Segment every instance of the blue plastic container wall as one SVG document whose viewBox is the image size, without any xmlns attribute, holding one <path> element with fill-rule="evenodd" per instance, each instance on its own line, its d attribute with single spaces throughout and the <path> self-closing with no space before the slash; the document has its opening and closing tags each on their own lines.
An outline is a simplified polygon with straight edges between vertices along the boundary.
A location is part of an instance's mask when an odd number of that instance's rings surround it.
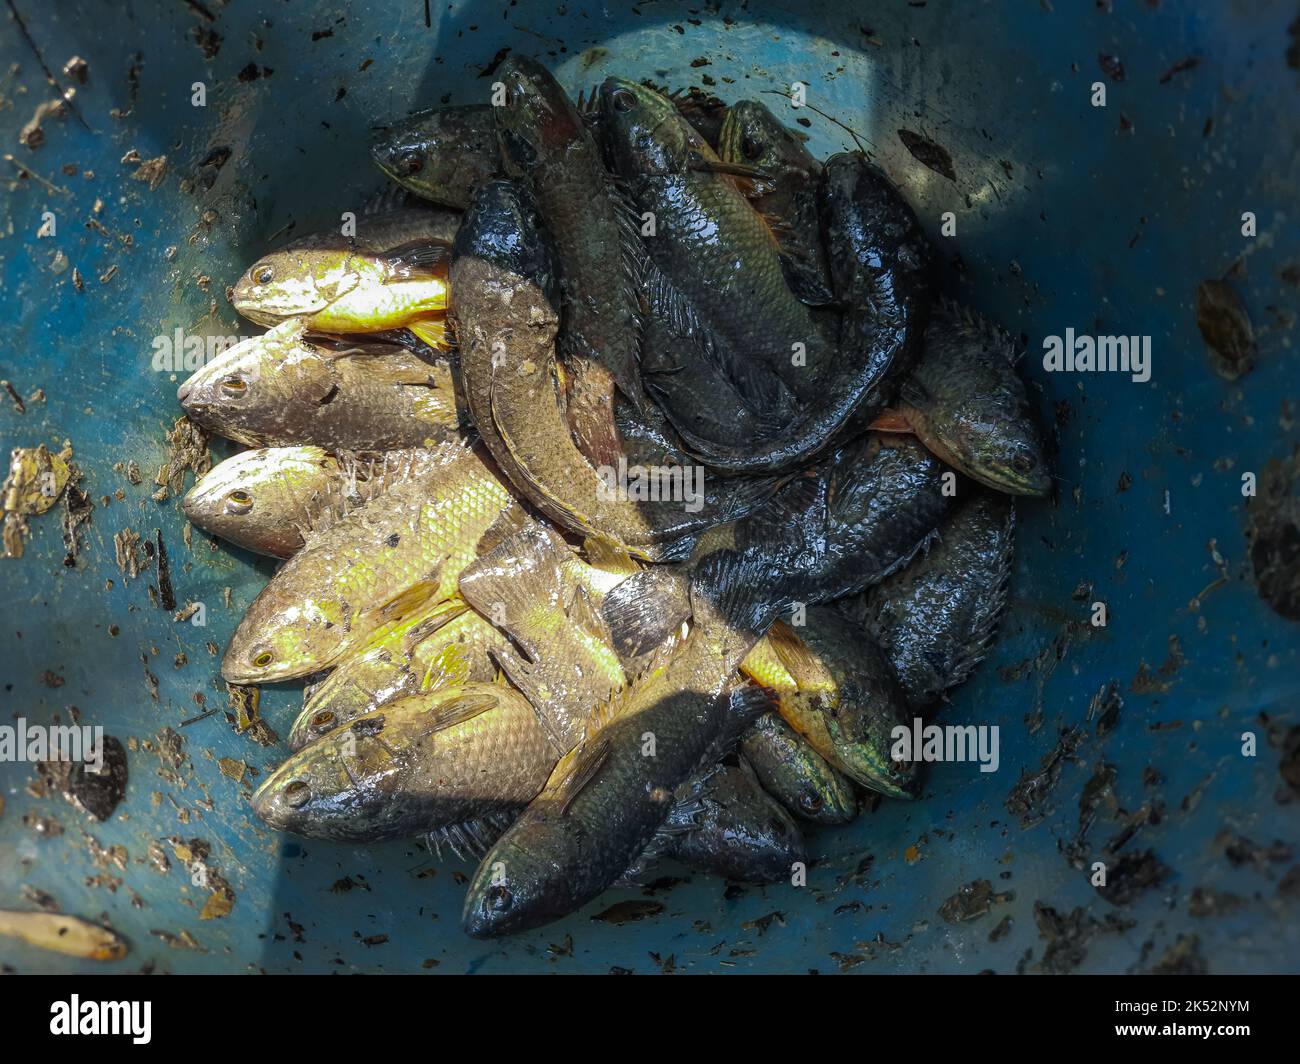
<svg viewBox="0 0 1300 1064">
<path fill-rule="evenodd" d="M 0 441 L 9 447 L 70 444 L 92 510 L 68 559 L 58 510 L 31 518 L 24 557 L 0 560 L 0 722 L 100 724 L 128 748 L 128 796 L 102 823 L 68 803 L 31 762 L 0 762 L 0 909 L 35 909 L 42 901 L 115 928 L 131 945 L 124 960 L 95 965 L 0 937 L 0 963 L 12 970 L 587 972 L 1295 971 L 1300 968 L 1300 724 L 1296 299 L 1300 278 L 1300 42 L 1294 2 L 1118 4 L 889 3 L 430 4 L 333 4 L 15 3 L 31 40 L 0 12 L 0 277 L 6 333 L 0 352 Z M 806 885 L 742 888 L 668 866 L 649 888 L 611 892 L 558 925 L 485 945 L 459 927 L 467 863 L 434 859 L 417 841 L 352 847 L 269 832 L 249 812 L 250 791 L 283 757 L 296 691 L 267 689 L 260 727 L 239 729 L 218 672 L 220 651 L 273 565 L 184 530 L 177 492 L 158 489 L 184 366 L 168 364 L 158 337 L 252 335 L 224 295 L 241 271 L 282 235 L 332 225 L 386 184 L 367 155 L 373 129 L 422 106 L 486 101 L 494 67 L 508 53 L 539 57 L 574 94 L 612 74 L 764 101 L 804 129 L 817 156 L 862 145 L 905 194 L 947 263 L 949 291 L 1024 339 L 1026 376 L 1053 432 L 1060 485 L 1053 503 L 1023 506 L 1010 606 L 994 654 L 954 697 L 944 721 L 999 726 L 999 766 L 931 765 L 921 801 L 881 804 L 845 829 L 816 833 Z M 1075 333 L 1150 337 L 1150 377 L 1045 370 L 1044 340 Z M 1254 366 L 1229 380 L 1197 327 L 1197 288 L 1221 280 L 1241 299 L 1254 326 Z M 177 604 L 204 603 L 204 627 L 158 606 L 157 543 L 166 549 Z M 1143 888 L 1103 895 L 1091 883 L 1095 861 Z M 1113 730 L 1099 729 L 1096 697 L 1112 684 L 1121 703 Z M 32 45 L 75 98 L 59 115 Z M 129 532 L 146 567 L 131 578 L 116 559 Z M 805 86 L 807 108 L 788 110 L 794 83 Z M 632 898 L 620 921 L 596 916 Z M 969 884 L 973 905 L 944 905 Z"/>
</svg>

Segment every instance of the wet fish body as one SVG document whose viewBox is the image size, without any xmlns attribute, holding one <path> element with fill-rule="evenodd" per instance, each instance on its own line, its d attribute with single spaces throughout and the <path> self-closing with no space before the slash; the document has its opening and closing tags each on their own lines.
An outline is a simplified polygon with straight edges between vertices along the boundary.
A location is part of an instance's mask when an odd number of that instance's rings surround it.
<svg viewBox="0 0 1300 1064">
<path fill-rule="evenodd" d="M 251 266 L 234 286 L 231 299 L 236 309 L 250 320 L 269 327 L 295 317 L 314 331 L 332 333 L 371 333 L 407 328 L 435 347 L 446 345 L 440 320 L 446 312 L 448 252 L 459 222 L 458 213 L 423 207 L 358 217 L 354 237 L 334 229 L 306 236 L 264 256 Z"/>
<path fill-rule="evenodd" d="M 890 661 L 910 702 L 918 708 L 932 705 L 944 692 L 967 679 L 988 651 L 1005 604 L 1014 550 L 1014 506 L 1008 498 L 992 491 L 978 490 L 941 526 L 936 540 L 926 553 L 866 594 L 863 625 Z"/>
<path fill-rule="evenodd" d="M 763 790 L 796 816 L 812 822 L 831 825 L 849 823 L 858 813 L 857 798 L 849 781 L 776 713 L 768 713 L 758 718 L 742 736 L 739 745 L 740 752 L 753 769 Z M 797 686 L 792 682 L 780 696 L 789 699 L 797 696 Z"/>
<path fill-rule="evenodd" d="M 1015 495 L 1046 496 L 1052 489 L 1052 473 L 1042 440 L 1042 430 L 1016 366 L 1017 350 L 1011 338 L 997 326 L 953 302 L 940 301 L 925 332 L 923 353 L 911 376 L 904 381 L 900 393 L 903 416 L 925 445 L 951 466 L 994 489 Z"/>
<path fill-rule="evenodd" d="M 742 760 L 737 766 L 720 766 L 702 783 L 697 810 L 686 815 L 679 834 L 674 835 L 667 854 L 693 869 L 734 881 L 754 883 L 775 883 L 791 879 L 795 863 L 807 861 L 807 845 L 800 828 L 778 801 L 763 789 L 753 770 Z M 675 809 L 670 821 L 680 816 Z"/>
<path fill-rule="evenodd" d="M 307 340 L 302 322 L 290 321 L 228 349 L 181 384 L 176 395 L 190 419 L 207 430 L 252 447 L 281 446 L 310 443 L 332 450 L 385 450 L 420 446 L 449 437 L 463 421 L 457 394 L 454 362 L 447 358 L 424 359 L 398 345 Z"/>
<path fill-rule="evenodd" d="M 731 715 L 754 714 L 745 703 L 735 704 L 725 691 L 736 666 L 760 635 L 777 607 L 754 599 L 754 571 L 735 555 L 714 559 L 692 584 L 696 623 L 673 659 L 629 690 L 609 721 L 558 764 L 545 790 L 486 855 L 466 898 L 465 927 L 470 936 L 483 937 L 528 929 L 575 910 L 614 882 L 649 844 L 673 806 L 675 789 L 709 761 Z M 645 756 L 646 735 L 654 738 L 654 756 Z M 760 692 L 757 705 L 769 704 Z"/>
<path fill-rule="evenodd" d="M 380 627 L 359 652 L 344 659 L 326 677 L 304 694 L 303 708 L 291 728 L 287 741 L 291 750 L 297 750 L 334 729 L 403 696 L 425 693 L 445 687 L 495 680 L 498 672 L 491 653 L 507 646 L 506 640 L 485 620 L 456 598 L 422 609 L 399 622 Z"/>
<path fill-rule="evenodd" d="M 804 625 L 794 628 L 782 623 L 774 625 L 766 638 L 771 650 L 794 681 L 794 687 L 780 692 L 778 706 L 781 717 L 830 764 L 859 785 L 893 798 L 914 798 L 919 784 L 917 764 L 892 760 L 893 729 L 911 724 L 912 711 L 886 657 L 859 626 L 831 605 L 808 609 Z"/>
<path fill-rule="evenodd" d="M 472 684 L 399 699 L 324 736 L 295 753 L 264 781 L 252 798 L 254 811 L 269 826 L 308 837 L 360 842 L 409 837 L 523 806 L 541 789 L 558 755 L 528 702 L 510 687 L 498 684 Z"/>
<path fill-rule="evenodd" d="M 361 647 L 376 629 L 454 594 L 460 573 L 473 559 L 519 527 L 523 512 L 481 451 L 456 441 L 441 446 L 426 469 L 346 514 L 311 539 L 275 575 L 250 606 L 232 638 L 221 667 L 227 682 L 250 684 L 292 679 L 326 669 Z"/>
<path fill-rule="evenodd" d="M 490 617 L 523 650 L 521 655 L 508 643 L 494 650 L 494 657 L 511 681 L 526 695 L 553 732 L 557 744 L 568 750 L 581 741 L 596 709 L 607 702 L 626 685 L 626 677 L 597 609 L 599 597 L 588 589 L 603 575 L 576 558 L 557 532 L 534 522 L 471 564 L 460 576 L 460 593 L 484 615 Z M 608 587 L 618 577 L 598 581 Z"/>
<path fill-rule="evenodd" d="M 718 154 L 724 161 L 754 166 L 766 176 L 752 180 L 747 191 L 748 198 L 777 234 L 787 281 L 803 301 L 820 306 L 834 301 L 818 209 L 818 188 L 822 175 L 822 165 L 807 149 L 802 138 L 783 124 L 761 103 L 742 99 L 727 110 L 718 135 Z"/>
<path fill-rule="evenodd" d="M 656 233 L 644 243 L 654 263 L 698 313 L 720 345 L 735 382 L 746 397 L 756 401 L 771 397 L 773 376 L 803 401 L 816 397 L 815 381 L 830 351 L 806 307 L 789 290 L 779 261 L 779 248 L 771 232 L 728 174 L 718 172 L 725 164 L 667 98 L 637 83 L 610 77 L 599 90 L 611 156 L 640 213 L 650 212 L 656 220 Z M 798 367 L 792 358 L 796 343 L 804 345 L 807 363 Z"/>
<path fill-rule="evenodd" d="M 776 485 L 765 481 L 707 480 L 697 506 L 685 497 L 684 472 L 679 472 L 682 499 L 636 500 L 617 483 L 617 469 L 593 469 L 572 439 L 555 378 L 555 338 L 558 327 L 555 262 L 527 193 L 506 181 L 482 185 L 458 235 L 451 277 L 459 336 L 462 382 L 474 424 L 515 487 L 548 516 L 568 529 L 607 540 L 638 557 L 657 560 L 690 551 L 690 537 L 756 507 Z"/>
<path fill-rule="evenodd" d="M 943 491 L 942 464 L 910 437 L 862 437 L 827 455 L 814 472 L 795 478 L 772 499 L 743 519 L 711 530 L 698 542 L 693 559 L 681 565 L 656 567 L 630 578 L 607 595 L 602 611 L 620 654 L 631 657 L 658 646 L 689 617 L 688 583 L 693 566 L 719 549 L 734 549 L 779 574 L 773 593 L 784 592 L 793 600 L 808 603 L 825 602 L 851 594 L 884 578 L 914 555 L 948 510 L 952 500 Z"/>
<path fill-rule="evenodd" d="M 498 71 L 505 90 L 505 104 L 494 111 L 505 173 L 530 188 L 541 219 L 553 242 L 563 297 L 560 345 L 568 375 L 567 393 L 570 419 L 586 453 L 598 464 L 612 462 L 619 450 L 614 428 L 613 384 L 639 409 L 646 404 L 638 370 L 640 323 L 636 287 L 641 251 L 634 220 L 602 163 L 600 148 L 562 87 L 540 63 L 522 56 L 511 56 Z"/>
</svg>

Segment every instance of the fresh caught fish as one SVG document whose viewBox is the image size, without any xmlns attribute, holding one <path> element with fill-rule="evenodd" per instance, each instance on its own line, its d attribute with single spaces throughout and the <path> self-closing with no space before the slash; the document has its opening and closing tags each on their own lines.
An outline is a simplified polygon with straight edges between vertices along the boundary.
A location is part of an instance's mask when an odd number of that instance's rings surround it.
<svg viewBox="0 0 1300 1064">
<path fill-rule="evenodd" d="M 196 527 L 259 554 L 286 559 L 303 546 L 303 531 L 310 524 L 310 515 L 332 491 L 337 491 L 346 478 L 340 461 L 317 446 L 256 448 L 236 454 L 215 466 L 197 481 L 181 502 L 185 517 Z"/>
<path fill-rule="evenodd" d="M 334 730 L 294 754 L 263 782 L 251 799 L 255 813 L 271 827 L 309 837 L 364 842 L 413 836 L 526 805 L 545 783 L 558 754 L 528 701 L 506 684 L 492 683 L 451 687 L 399 699 Z"/>
<path fill-rule="evenodd" d="M 534 522 L 467 567 L 460 577 L 460 590 L 465 599 L 520 646 L 522 655 L 507 645 L 495 649 L 494 657 L 509 679 L 528 697 L 553 732 L 557 744 L 567 750 L 579 743 L 594 712 L 625 687 L 627 679 L 599 612 L 600 593 L 589 589 L 595 584 L 608 588 L 619 580 L 618 575 L 601 573 L 577 558 L 557 533 Z"/>
<path fill-rule="evenodd" d="M 722 766 L 710 773 L 701 788 L 697 810 L 691 813 L 688 806 L 679 806 L 669 815 L 670 827 L 680 832 L 671 836 L 666 853 L 692 869 L 738 882 L 765 883 L 790 882 L 796 863 L 807 861 L 807 846 L 801 830 L 783 806 L 761 786 L 753 770 L 742 757 L 738 766 Z"/>
<path fill-rule="evenodd" d="M 744 192 L 773 230 L 781 249 L 782 263 L 789 286 L 806 304 L 823 305 L 834 301 L 818 210 L 818 188 L 822 175 L 822 164 L 805 148 L 804 137 L 782 124 L 765 105 L 744 99 L 727 109 L 718 137 L 718 154 L 723 161 L 751 166 L 761 172 Z"/>
<path fill-rule="evenodd" d="M 304 694 L 303 708 L 291 727 L 287 742 L 293 751 L 362 715 L 378 709 L 400 697 L 428 692 L 444 687 L 492 681 L 499 674 L 491 653 L 508 646 L 506 638 L 457 597 L 422 609 L 398 622 L 381 626 L 359 652 L 342 660 L 331 672 Z"/>
<path fill-rule="evenodd" d="M 657 647 L 689 618 L 689 579 L 693 566 L 719 549 L 732 549 L 767 563 L 779 576 L 780 589 L 798 602 L 817 603 L 834 600 L 878 582 L 913 556 L 953 502 L 944 492 L 942 464 L 908 436 L 864 436 L 825 456 L 815 470 L 794 479 L 773 498 L 744 519 L 711 530 L 699 539 L 692 559 L 683 565 L 653 567 L 625 581 L 608 594 L 601 609 L 620 656 L 632 657 Z"/>
<path fill-rule="evenodd" d="M 468 891 L 463 926 L 472 937 L 485 937 L 532 928 L 576 910 L 615 881 L 651 841 L 671 809 L 676 787 L 708 763 L 732 716 L 752 717 L 757 708 L 735 703 L 725 690 L 735 669 L 781 606 L 755 597 L 753 588 L 764 585 L 763 574 L 737 554 L 724 554 L 710 560 L 693 581 L 694 626 L 672 659 L 629 689 L 605 723 L 559 763 L 543 791 L 485 857 Z M 766 695 L 757 691 L 757 706 L 768 706 Z"/>
<path fill-rule="evenodd" d="M 780 263 L 780 249 L 771 231 L 738 188 L 733 176 L 738 170 L 751 177 L 754 169 L 723 162 L 667 98 L 643 85 L 611 77 L 600 86 L 603 127 L 612 159 L 639 211 L 655 218 L 655 233 L 643 242 L 656 266 L 703 321 L 741 394 L 753 401 L 771 400 L 774 377 L 802 401 L 817 400 L 819 379 L 826 370 L 833 350 L 807 308 L 788 288 Z M 794 358 L 801 344 L 804 357 Z"/>
<path fill-rule="evenodd" d="M 392 124 L 376 140 L 372 147 L 372 156 L 379 167 L 393 180 L 418 196 L 447 207 L 463 210 L 468 207 L 473 188 L 500 174 L 501 164 L 492 107 L 484 104 L 439 107 L 419 112 Z"/>
<path fill-rule="evenodd" d="M 406 329 L 434 348 L 448 346 L 443 321 L 447 305 L 448 252 L 459 221 L 458 213 L 427 208 L 402 210 L 356 218 L 356 236 L 344 236 L 341 230 L 322 231 L 295 241 L 255 262 L 235 284 L 231 298 L 236 310 L 253 321 L 269 327 L 291 318 L 299 318 L 313 331 L 331 333 L 369 333 Z"/>
<path fill-rule="evenodd" d="M 953 302 L 940 301 L 925 332 L 924 349 L 918 364 L 900 388 L 900 415 L 928 448 L 950 465 L 993 489 L 1014 495 L 1045 496 L 1052 491 L 1052 472 L 1043 444 L 1042 431 L 1015 363 L 1018 353 L 1012 338 L 994 324 Z"/>
<path fill-rule="evenodd" d="M 817 823 L 831 825 L 851 822 L 858 814 L 857 798 L 849 781 L 802 738 L 776 713 L 766 713 L 758 718 L 740 738 L 739 751 L 753 769 L 763 789 L 797 817 Z M 779 698 L 797 698 L 798 688 L 791 677 L 785 690 L 777 693 Z"/>
<path fill-rule="evenodd" d="M 882 172 L 857 154 L 838 154 L 827 161 L 820 189 L 819 207 L 830 255 L 835 295 L 845 308 L 839 324 L 838 343 L 819 376 L 822 395 L 815 401 L 804 403 L 773 432 L 728 445 L 704 440 L 684 429 L 686 445 L 707 462 L 723 470 L 777 470 L 800 464 L 832 439 L 865 425 L 891 401 L 903 376 L 913 367 L 920 350 L 922 332 L 932 293 L 931 251 L 914 215 Z"/>
<path fill-rule="evenodd" d="M 385 450 L 417 446 L 447 438 L 462 422 L 451 361 L 444 358 L 427 360 L 397 345 L 372 343 L 357 344 L 305 339 L 302 321 L 288 321 L 259 336 L 245 339 L 193 374 L 178 387 L 177 397 L 190 419 L 207 430 L 253 447 L 313 443 L 330 450 Z"/>
<path fill-rule="evenodd" d="M 762 683 L 774 670 L 768 654 L 775 657 L 794 684 L 782 684 L 777 693 L 780 716 L 831 765 L 859 785 L 893 798 L 914 798 L 919 782 L 916 763 L 892 761 L 893 728 L 911 725 L 912 712 L 887 660 L 857 624 L 831 605 L 809 608 L 803 625 L 796 628 L 779 621 L 742 666 L 745 672 Z"/>
<path fill-rule="evenodd" d="M 451 278 L 460 347 L 462 383 L 474 423 L 511 483 L 550 518 L 574 531 L 611 541 L 624 551 L 653 561 L 689 551 L 691 536 L 753 509 L 774 489 L 774 482 L 749 478 L 706 478 L 701 467 L 651 469 L 643 479 L 653 481 L 655 497 L 640 499 L 620 481 L 620 468 L 593 469 L 572 439 L 555 380 L 555 338 L 558 326 L 554 260 L 526 191 L 504 180 L 481 186 L 457 236 Z"/>
<path fill-rule="evenodd" d="M 636 288 L 641 251 L 635 218 L 605 169 L 598 146 L 566 92 L 541 64 L 524 56 L 510 56 L 497 73 L 504 86 L 504 105 L 494 109 L 505 173 L 530 188 L 543 224 L 552 240 L 559 267 L 563 299 L 560 348 L 566 370 L 569 417 L 585 451 L 595 464 L 612 464 L 620 453 L 614 429 L 613 384 L 639 409 L 646 405 L 637 367 L 640 329 Z"/>
<path fill-rule="evenodd" d="M 229 683 L 254 684 L 297 678 L 330 667 L 365 644 L 370 635 L 383 624 L 396 622 L 425 605 L 452 597 L 463 567 L 519 527 L 523 511 L 480 451 L 453 440 L 435 451 L 435 460 L 408 479 L 354 509 L 317 534 L 277 572 L 249 608 L 231 639 L 222 662 L 222 675 Z"/>
<path fill-rule="evenodd" d="M 964 681 L 986 655 L 1005 604 L 1014 548 L 1014 506 L 1003 494 L 980 490 L 962 503 L 940 529 L 935 542 L 926 553 L 866 594 L 863 625 L 890 661 L 902 687 L 913 707 L 929 706 L 948 689 Z"/>
</svg>

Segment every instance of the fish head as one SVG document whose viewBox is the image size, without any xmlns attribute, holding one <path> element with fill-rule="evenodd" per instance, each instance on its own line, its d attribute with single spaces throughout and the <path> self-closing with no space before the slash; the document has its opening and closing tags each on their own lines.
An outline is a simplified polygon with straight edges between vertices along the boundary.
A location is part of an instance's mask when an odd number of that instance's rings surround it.
<svg viewBox="0 0 1300 1064">
<path fill-rule="evenodd" d="M 272 580 L 248 609 L 232 637 L 222 661 L 222 676 L 229 683 L 252 685 L 295 679 L 332 666 L 347 648 L 349 629 L 346 605 L 328 594 L 287 602 L 280 601 L 278 585 Z"/>
<path fill-rule="evenodd" d="M 232 290 L 231 301 L 237 311 L 254 322 L 272 326 L 293 317 L 305 317 L 322 312 L 362 283 L 354 254 L 345 248 L 317 246 L 310 240 L 268 254 L 253 264 L 239 279 Z"/>
<path fill-rule="evenodd" d="M 291 320 L 264 334 L 241 341 L 192 375 L 178 387 L 177 398 L 187 415 L 202 427 L 255 446 L 289 428 L 287 412 L 296 404 L 320 401 L 333 386 L 333 373 L 318 349 L 302 340 L 302 326 Z"/>
<path fill-rule="evenodd" d="M 338 713 L 327 706 L 322 706 L 302 715 L 295 721 L 287 739 L 287 743 L 291 751 L 297 751 L 322 738 L 341 724 Z"/>
<path fill-rule="evenodd" d="M 712 159 L 717 156 L 668 98 L 653 89 L 625 79 L 610 77 L 602 83 L 599 94 L 603 125 L 608 131 L 611 152 L 618 171 L 624 175 L 647 174 L 680 174 L 697 167 L 700 159 Z"/>
<path fill-rule="evenodd" d="M 745 100 L 728 108 L 719 136 L 719 155 L 730 162 L 741 163 L 774 175 L 786 171 L 797 171 L 813 178 L 816 164 L 803 145 L 798 135 L 778 121 L 769 109 L 761 103 Z"/>
<path fill-rule="evenodd" d="M 520 55 L 506 60 L 498 70 L 498 77 L 504 87 L 504 103 L 494 109 L 498 137 L 507 171 L 515 176 L 525 173 L 587 136 L 580 114 L 563 89 L 546 68 L 534 60 Z"/>
<path fill-rule="evenodd" d="M 258 788 L 250 801 L 257 816 L 270 827 L 312 837 L 346 839 L 358 837 L 380 815 L 386 792 L 378 783 L 391 759 L 376 736 L 383 726 L 383 714 L 376 712 L 334 730 L 289 757 Z"/>
<path fill-rule="evenodd" d="M 1001 409 L 993 409 L 972 417 L 955 418 L 950 431 L 951 443 L 944 442 L 953 452 L 959 468 L 977 480 L 996 490 L 1015 495 L 1044 497 L 1050 494 L 1053 486 L 1051 470 L 1033 415 L 1025 403 L 1018 413 L 1006 417 Z"/>
<path fill-rule="evenodd" d="M 853 670 L 839 671 L 830 689 L 811 693 L 818 700 L 837 760 L 848 775 L 861 785 L 891 798 L 911 799 L 916 797 L 920 782 L 919 762 L 912 760 L 896 760 L 893 756 L 896 728 L 909 726 L 910 711 L 893 677 L 882 672 L 863 676 L 856 664 Z"/>
<path fill-rule="evenodd" d="M 555 862 L 555 845 L 530 845 L 533 826 L 518 820 L 514 827 L 498 841 L 480 865 L 467 891 L 462 918 L 463 930 L 472 938 L 483 939 L 524 931 L 571 912 L 564 885 L 572 879 L 564 872 L 564 862 Z"/>
<path fill-rule="evenodd" d="M 388 126 L 373 142 L 371 150 L 372 158 L 381 170 L 400 183 L 418 180 L 420 175 L 432 162 L 437 152 L 452 147 L 441 142 L 438 111 L 424 111 Z"/>
<path fill-rule="evenodd" d="M 265 553 L 277 553 L 264 547 L 306 522 L 312 501 L 328 490 L 335 462 L 316 446 L 298 446 L 281 448 L 261 448 L 241 452 L 218 464 L 197 481 L 181 502 L 184 514 L 192 524 L 214 535 Z"/>
</svg>

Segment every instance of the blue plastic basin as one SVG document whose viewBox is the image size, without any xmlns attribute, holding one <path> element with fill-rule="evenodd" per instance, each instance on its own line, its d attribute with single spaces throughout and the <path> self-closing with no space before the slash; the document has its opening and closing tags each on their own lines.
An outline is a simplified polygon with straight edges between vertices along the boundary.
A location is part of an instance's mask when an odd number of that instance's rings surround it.
<svg viewBox="0 0 1300 1064">
<path fill-rule="evenodd" d="M 0 908 L 30 907 L 24 885 L 50 893 L 64 911 L 110 922 L 133 947 L 116 970 L 545 972 L 918 971 L 1040 970 L 1061 964 L 1039 905 L 1108 923 L 1084 933 L 1080 971 L 1128 971 L 1176 961 L 1217 972 L 1300 969 L 1298 904 L 1280 884 L 1297 859 L 1296 796 L 1279 773 L 1282 741 L 1298 722 L 1297 628 L 1259 596 L 1248 547 L 1243 478 L 1295 453 L 1299 94 L 1293 3 L 1111 4 L 838 3 L 436 4 L 428 27 L 419 4 L 175 4 L 137 0 L 114 13 L 98 2 L 18 3 L 32 37 L 56 73 L 76 53 L 89 63 L 73 116 L 45 118 L 43 146 L 20 146 L 19 130 L 51 91 L 11 18 L 1 18 L 0 102 L 0 178 L 0 287 L 6 324 L 0 372 L 28 401 L 21 415 L 0 395 L 3 448 L 71 442 L 95 507 L 75 567 L 65 567 L 57 513 L 33 519 L 25 558 L 0 561 L 0 722 L 80 718 L 140 744 L 174 728 L 189 759 L 170 781 L 156 752 L 131 750 L 129 796 L 110 821 L 98 825 L 56 795 L 32 796 L 33 765 L 0 763 Z M 249 815 L 249 786 L 222 774 L 218 759 L 236 759 L 263 776 L 286 752 L 234 731 L 214 658 L 272 566 L 198 536 L 187 549 L 177 499 L 150 500 L 181 372 L 154 368 L 156 336 L 248 334 L 223 292 L 276 235 L 331 225 L 383 184 L 367 157 L 371 128 L 418 107 L 486 99 L 493 60 L 507 50 L 542 57 L 573 92 L 613 73 L 786 105 L 773 91 L 807 85 L 807 131 L 818 154 L 853 147 L 847 124 L 905 193 L 949 264 L 952 293 L 1026 339 L 1026 370 L 1059 446 L 1056 502 L 1024 505 L 1010 609 L 996 650 L 945 719 L 1000 726 L 1000 770 L 934 765 L 921 802 L 884 804 L 846 829 L 817 834 L 808 886 L 738 890 L 698 875 L 659 889 L 660 914 L 617 927 L 590 917 L 637 892 L 612 892 L 564 922 L 505 942 L 472 942 L 458 930 L 466 864 L 436 861 L 415 842 L 367 847 L 298 840 L 265 830 Z M 1194 319 L 1196 285 L 1228 274 L 1258 333 L 1257 366 L 1235 383 L 1216 375 Z M 1044 372 L 1042 339 L 1066 332 L 1151 336 L 1153 378 Z M 206 604 L 207 627 L 177 622 L 148 598 L 151 571 L 128 583 L 114 561 L 114 534 L 162 530 L 178 598 Z M 1064 727 L 1085 724 L 1089 735 L 1064 765 L 1039 822 L 1025 828 L 1004 803 L 1024 770 L 1036 770 Z M 170 872 L 147 862 L 150 842 L 200 838 L 237 897 L 229 916 L 200 920 L 207 894 L 166 843 Z M 1090 863 L 1150 851 L 1169 873 L 1120 909 L 1089 885 Z M 937 910 L 961 885 L 984 878 L 1005 895 L 982 918 L 950 925 Z M 1116 772 L 1074 866 L 1063 852 L 1079 832 L 1081 788 L 1106 763 Z M 69 971 L 87 964 L 0 938 L 0 962 L 22 971 Z M 1086 720 L 1090 698 L 1114 679 L 1125 700 L 1116 729 L 1100 738 Z M 926 137 L 949 153 L 954 180 L 918 162 L 898 130 Z M 267 691 L 262 715 L 283 736 L 295 710 L 295 691 Z M 158 187 L 138 179 L 131 153 L 168 162 Z M 89 838 L 127 850 L 125 868 L 97 858 Z M 1143 823 L 1111 857 L 1101 851 L 1135 820 Z M 135 460 L 146 482 L 134 487 L 114 465 Z M 29 820 L 52 816 L 64 833 L 39 835 Z M 1090 627 L 1091 602 L 1107 603 L 1108 625 Z M 1243 236 L 1242 212 L 1254 212 L 1257 236 Z M 168 944 L 187 930 L 202 951 Z M 1243 733 L 1257 736 L 1257 756 L 1243 756 Z M 58 231 L 37 237 L 47 210 Z"/>
</svg>

